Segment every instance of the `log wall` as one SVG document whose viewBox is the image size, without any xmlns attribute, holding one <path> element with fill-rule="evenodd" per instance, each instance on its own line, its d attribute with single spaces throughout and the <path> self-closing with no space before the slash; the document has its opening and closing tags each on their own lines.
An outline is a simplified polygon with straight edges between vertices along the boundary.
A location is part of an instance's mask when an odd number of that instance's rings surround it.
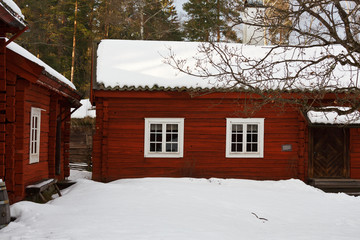
<svg viewBox="0 0 360 240">
<path fill-rule="evenodd" d="M 298 110 L 290 107 L 276 108 L 269 105 L 264 106 L 261 111 L 251 114 L 252 104 L 245 98 L 238 98 L 238 95 L 216 94 L 194 97 L 185 93 L 169 92 L 110 92 L 109 97 L 105 94 L 98 98 L 95 91 L 95 96 L 97 115 L 93 149 L 93 179 L 103 181 L 109 181 L 121 178 L 144 177 L 207 177 L 262 179 L 276 179 L 299 178 L 304 180 L 306 176 L 307 160 L 307 143 L 304 139 L 307 134 L 307 127 Z M 144 158 L 144 118 L 184 118 L 184 158 Z M 264 158 L 225 158 L 226 132 L 226 118 L 238 118 L 240 117 L 265 118 Z M 282 144 L 292 144 L 292 152 L 282 152 Z"/>
<path fill-rule="evenodd" d="M 70 106 L 58 95 L 39 85 L 20 78 L 12 72 L 7 72 L 8 84 L 13 84 L 13 88 L 8 87 L 14 91 L 7 91 L 8 99 L 8 120 L 6 128 L 6 174 L 5 179 L 8 191 L 10 201 L 13 203 L 22 200 L 25 196 L 25 187 L 36 182 L 46 178 L 52 178 L 63 179 L 69 175 L 69 170 L 68 166 L 69 160 L 69 145 L 70 123 Z M 31 107 L 42 108 L 41 117 L 40 150 L 40 155 L 39 162 L 30 164 L 29 161 L 30 119 Z M 62 124 L 61 165 L 60 174 L 56 174 L 55 169 L 56 126 L 56 119 L 60 114 L 63 119 Z"/>
</svg>

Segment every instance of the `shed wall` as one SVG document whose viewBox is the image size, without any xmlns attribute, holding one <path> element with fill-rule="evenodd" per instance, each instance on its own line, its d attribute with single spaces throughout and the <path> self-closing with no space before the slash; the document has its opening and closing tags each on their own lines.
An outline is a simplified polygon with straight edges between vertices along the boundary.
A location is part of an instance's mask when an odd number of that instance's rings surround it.
<svg viewBox="0 0 360 240">
<path fill-rule="evenodd" d="M 270 105 L 263 106 L 261 110 L 251 114 L 256 105 L 243 98 L 239 99 L 221 95 L 201 97 L 192 97 L 187 94 L 178 93 L 165 94 L 163 98 L 157 93 L 142 93 L 132 92 L 130 97 L 129 93 L 117 92 L 111 92 L 112 97 L 102 97 L 96 98 L 96 106 L 97 114 L 93 150 L 93 176 L 94 180 L 109 181 L 121 178 L 144 177 L 206 177 L 264 179 L 279 179 L 296 178 L 305 179 L 307 163 L 307 143 L 303 138 L 307 131 L 304 121 L 300 116 L 297 109 L 289 107 L 277 108 Z M 184 158 L 144 158 L 144 118 L 184 118 Z M 240 117 L 265 118 L 264 133 L 264 158 L 225 158 L 226 132 L 226 118 L 238 118 Z M 289 144 L 293 147 L 291 152 L 282 152 L 282 145 Z"/>
<path fill-rule="evenodd" d="M 65 176 L 69 176 L 69 170 L 67 166 L 69 161 L 69 157 L 68 153 L 69 147 L 69 137 L 70 125 L 69 127 L 70 106 L 61 103 L 61 97 L 41 86 L 27 81 L 19 78 L 16 82 L 16 95 L 14 112 L 16 121 L 12 124 L 8 124 L 9 131 L 14 128 L 14 143 L 15 143 L 13 164 L 9 164 L 13 161 L 8 157 L 7 175 L 5 178 L 7 184 L 11 203 L 22 200 L 25 196 L 25 187 L 43 179 L 50 178 L 64 179 Z M 40 145 L 40 155 L 39 162 L 30 164 L 29 161 L 30 122 L 31 107 L 41 108 L 41 122 Z M 63 117 L 68 116 L 62 123 L 62 133 L 60 174 L 55 174 L 55 164 L 56 118 L 61 112 Z M 10 142 L 12 138 L 12 134 L 7 134 L 7 138 Z"/>
</svg>

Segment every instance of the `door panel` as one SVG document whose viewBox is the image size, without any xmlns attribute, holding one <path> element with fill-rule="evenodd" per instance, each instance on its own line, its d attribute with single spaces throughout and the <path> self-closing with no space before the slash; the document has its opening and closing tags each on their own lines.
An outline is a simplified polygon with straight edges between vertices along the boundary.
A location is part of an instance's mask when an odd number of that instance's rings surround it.
<svg viewBox="0 0 360 240">
<path fill-rule="evenodd" d="M 348 133 L 348 129 L 340 128 L 312 128 L 312 155 L 311 157 L 312 163 L 310 167 L 312 167 L 310 177 L 317 178 L 344 178 L 348 177 Z"/>
</svg>

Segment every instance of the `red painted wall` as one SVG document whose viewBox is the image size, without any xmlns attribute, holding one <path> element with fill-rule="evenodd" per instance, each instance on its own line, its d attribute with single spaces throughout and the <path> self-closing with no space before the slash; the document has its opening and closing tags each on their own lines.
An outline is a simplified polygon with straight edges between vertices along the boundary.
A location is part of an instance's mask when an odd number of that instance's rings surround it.
<svg viewBox="0 0 360 240">
<path fill-rule="evenodd" d="M 9 198 L 12 203 L 22 200 L 25 196 L 25 190 L 26 186 L 47 178 L 56 178 L 60 180 L 69 175 L 68 163 L 69 135 L 70 130 L 69 121 L 70 108 L 69 104 L 65 102 L 64 98 L 35 83 L 31 83 L 23 79 L 16 80 L 16 95 L 15 108 L 16 120 L 13 125 L 15 130 L 15 146 L 14 162 L 13 166 L 8 166 L 7 172 L 12 172 L 13 176 L 8 175 L 5 179 L 8 188 Z M 39 163 L 29 163 L 30 120 L 30 119 L 31 107 L 44 109 L 41 113 L 40 155 Z M 58 175 L 55 174 L 55 155 L 56 117 L 62 112 L 62 118 L 68 117 L 63 121 L 62 126 L 61 163 L 61 173 Z M 8 159 L 9 163 L 13 160 Z"/>
<path fill-rule="evenodd" d="M 295 178 L 306 179 L 307 143 L 303 137 L 307 131 L 303 120 L 299 115 L 299 111 L 289 107 L 283 108 L 282 111 L 269 105 L 263 106 L 262 110 L 250 116 L 248 114 L 252 109 L 252 103 L 243 98 L 239 99 L 237 94 L 212 94 L 192 98 L 187 93 L 169 92 L 162 93 L 154 92 L 109 92 L 109 97 L 102 93 L 101 98 L 95 90 L 95 96 L 97 115 L 93 149 L 93 176 L 94 180 L 109 181 L 121 178 L 142 177 L 207 177 L 262 179 L 280 179 Z M 184 158 L 144 158 L 144 118 L 184 118 Z M 226 128 L 226 118 L 237 118 L 244 117 L 265 118 L 264 158 L 225 158 Z M 282 144 L 292 144 L 292 152 L 281 152 Z"/>
</svg>

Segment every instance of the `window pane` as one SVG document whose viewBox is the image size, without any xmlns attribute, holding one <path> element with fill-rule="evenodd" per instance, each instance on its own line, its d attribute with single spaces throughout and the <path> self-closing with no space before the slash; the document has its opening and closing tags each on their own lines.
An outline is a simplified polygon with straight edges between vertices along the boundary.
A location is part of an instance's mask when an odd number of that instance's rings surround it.
<svg viewBox="0 0 360 240">
<path fill-rule="evenodd" d="M 258 125 L 254 124 L 249 124 L 248 126 L 247 124 L 247 129 L 246 142 L 247 140 L 246 148 L 246 152 L 257 152 L 258 150 Z"/>
<path fill-rule="evenodd" d="M 231 152 L 236 152 L 236 145 L 237 144 L 233 143 L 231 145 Z"/>
<path fill-rule="evenodd" d="M 243 134 L 243 124 L 233 124 L 232 126 L 231 143 L 231 152 L 242 152 Z"/>
<path fill-rule="evenodd" d="M 251 142 L 252 138 L 252 134 L 250 133 L 248 133 L 247 136 L 246 140 L 247 142 Z"/>
<path fill-rule="evenodd" d="M 171 143 L 166 143 L 166 152 L 171 152 Z"/>
<path fill-rule="evenodd" d="M 257 150 L 258 148 L 256 143 L 247 143 L 246 147 L 246 151 L 249 152 L 257 152 Z"/>
<path fill-rule="evenodd" d="M 150 143 L 150 152 L 161 152 L 162 146 L 162 144 L 160 143 Z"/>
<path fill-rule="evenodd" d="M 166 146 L 166 152 L 177 152 L 178 150 L 178 144 L 176 143 L 167 143 Z"/>
<path fill-rule="evenodd" d="M 162 124 L 150 124 L 150 132 L 162 132 Z"/>
<path fill-rule="evenodd" d="M 251 124 L 247 125 L 247 132 L 258 132 L 258 126 L 254 124 Z"/>
<path fill-rule="evenodd" d="M 150 143 L 150 152 L 155 152 L 155 143 Z"/>
<path fill-rule="evenodd" d="M 243 134 L 237 134 L 237 137 L 236 141 L 239 142 L 243 142 L 243 138 L 242 140 L 243 136 Z"/>
<path fill-rule="evenodd" d="M 166 124 L 166 152 L 177 152 L 178 150 L 178 124 Z"/>
<path fill-rule="evenodd" d="M 172 148 L 171 151 L 174 152 L 178 152 L 178 145 L 179 144 L 176 143 L 172 144 Z"/>
<path fill-rule="evenodd" d="M 236 143 L 237 148 L 237 152 L 242 152 L 242 144 L 238 143 L 237 145 Z"/>
<path fill-rule="evenodd" d="M 157 142 L 161 142 L 162 140 L 162 134 L 161 133 L 157 133 L 153 135 L 155 135 L 155 138 Z"/>
<path fill-rule="evenodd" d="M 169 132 L 178 132 L 178 124 L 166 124 L 166 131 Z"/>
<path fill-rule="evenodd" d="M 162 150 L 162 124 L 150 124 L 150 152 L 161 152 Z"/>
<path fill-rule="evenodd" d="M 258 150 L 258 145 L 257 144 L 253 144 L 252 148 L 253 152 L 257 152 Z"/>
<path fill-rule="evenodd" d="M 161 152 L 162 150 L 162 144 L 160 143 L 156 143 L 156 147 L 155 145 L 156 148 L 155 151 L 157 152 Z"/>
<path fill-rule="evenodd" d="M 242 132 L 243 130 L 243 125 L 241 124 L 233 124 L 232 127 L 232 132 Z"/>
<path fill-rule="evenodd" d="M 178 134 L 166 134 L 166 142 L 177 142 L 178 140 Z"/>
</svg>

